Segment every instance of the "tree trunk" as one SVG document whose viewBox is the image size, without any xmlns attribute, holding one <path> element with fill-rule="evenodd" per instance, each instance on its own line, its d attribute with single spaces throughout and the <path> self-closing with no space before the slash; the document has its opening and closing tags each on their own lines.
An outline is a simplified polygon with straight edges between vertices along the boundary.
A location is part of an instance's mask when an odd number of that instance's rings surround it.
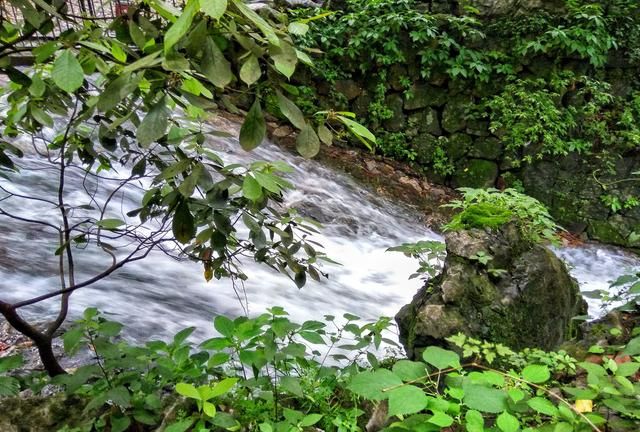
<svg viewBox="0 0 640 432">
<path fill-rule="evenodd" d="M 59 363 L 53 351 L 52 341 L 52 337 L 47 337 L 37 341 L 33 340 L 36 346 L 41 360 L 44 367 L 49 376 L 52 377 L 59 375 L 65 374 L 67 373 L 62 367 Z"/>
</svg>

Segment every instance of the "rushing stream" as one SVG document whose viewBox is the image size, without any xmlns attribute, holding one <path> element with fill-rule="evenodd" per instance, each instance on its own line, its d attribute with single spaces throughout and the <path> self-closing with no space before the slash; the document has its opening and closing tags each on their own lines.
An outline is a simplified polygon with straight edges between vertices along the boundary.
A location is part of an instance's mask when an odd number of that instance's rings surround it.
<svg viewBox="0 0 640 432">
<path fill-rule="evenodd" d="M 245 285 L 250 313 L 255 314 L 272 305 L 283 306 L 295 320 L 320 319 L 326 314 L 339 315 L 348 311 L 369 320 L 382 315 L 393 316 L 399 308 L 410 300 L 420 285 L 420 280 L 408 280 L 408 276 L 417 268 L 417 262 L 398 253 L 384 251 L 399 243 L 441 238 L 423 225 L 419 214 L 407 207 L 381 199 L 344 174 L 286 152 L 268 142 L 252 153 L 243 153 L 235 139 L 216 138 L 211 145 L 218 150 L 226 161 L 283 160 L 296 169 L 289 178 L 298 188 L 286 195 L 285 205 L 294 207 L 324 223 L 323 233 L 314 238 L 323 245 L 327 255 L 344 265 L 324 265 L 323 270 L 331 275 L 321 283 L 310 281 L 301 291 L 289 280 L 266 267 L 252 262 L 246 262 L 245 272 L 250 276 Z M 198 326 L 202 336 L 212 333 L 211 318 L 214 314 L 241 315 L 243 311 L 230 283 L 226 280 L 205 282 L 200 264 L 174 260 L 157 251 L 146 259 L 128 265 L 100 283 L 78 290 L 72 297 L 72 315 L 77 316 L 85 307 L 94 306 L 126 325 L 131 338 L 166 337 L 187 326 Z M 11 300 L 25 299 L 48 291 L 57 286 L 51 239 L 29 224 L 0 217 L 0 298 Z M 637 259 L 618 250 L 594 245 L 555 251 L 572 267 L 572 273 L 586 290 L 607 288 L 609 281 L 639 264 Z M 46 195 L 56 191 L 56 180 L 49 170 L 37 170 L 37 161 L 27 156 L 21 163 L 31 169 L 23 172 L 12 185 L 0 178 L 0 185 L 16 193 Z M 78 251 L 79 280 L 89 277 L 109 263 L 103 251 Z M 29 218 L 44 217 L 43 204 L 10 199 L 0 203 L 5 211 L 18 213 Z M 129 188 L 117 197 L 124 209 L 137 208 L 144 192 L 139 188 Z M 67 182 L 69 201 L 84 194 L 81 172 L 72 172 Z M 31 308 L 30 313 L 53 313 L 58 306 L 55 300 Z M 598 305 L 591 302 L 590 314 L 599 315 Z"/>
</svg>

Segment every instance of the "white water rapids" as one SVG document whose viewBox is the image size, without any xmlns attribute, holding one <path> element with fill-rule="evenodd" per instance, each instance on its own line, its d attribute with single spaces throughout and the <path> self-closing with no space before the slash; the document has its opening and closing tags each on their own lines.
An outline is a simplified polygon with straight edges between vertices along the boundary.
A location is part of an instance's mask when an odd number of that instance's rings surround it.
<svg viewBox="0 0 640 432">
<path fill-rule="evenodd" d="M 297 189 L 286 194 L 285 205 L 294 207 L 323 223 L 322 233 L 313 238 L 323 245 L 327 255 L 344 266 L 325 264 L 322 269 L 331 276 L 319 284 L 311 280 L 299 291 L 290 280 L 262 265 L 247 261 L 244 271 L 250 276 L 245 285 L 251 314 L 263 313 L 268 306 L 283 306 L 295 320 L 320 319 L 326 314 L 339 315 L 348 311 L 367 319 L 374 319 L 381 315 L 392 316 L 410 300 L 420 286 L 420 280 L 407 280 L 417 267 L 417 262 L 398 253 L 384 251 L 389 247 L 423 239 L 441 239 L 438 235 L 423 225 L 419 214 L 408 207 L 382 199 L 342 173 L 284 151 L 268 142 L 252 153 L 243 152 L 235 139 L 216 138 L 211 144 L 227 161 L 284 160 L 296 170 L 288 176 Z M 174 260 L 157 251 L 144 260 L 132 263 L 99 283 L 79 290 L 71 296 L 71 318 L 78 316 L 86 307 L 94 306 L 127 326 L 127 333 L 132 339 L 166 338 L 186 326 L 198 326 L 203 337 L 213 333 L 211 318 L 218 313 L 236 317 L 243 312 L 230 283 L 226 280 L 205 282 L 200 264 Z M 33 225 L 0 216 L 0 299 L 12 301 L 23 300 L 57 288 L 56 261 L 51 244 L 52 238 Z M 608 287 L 608 282 L 640 264 L 638 259 L 619 250 L 596 245 L 556 251 L 570 266 L 582 289 L 589 291 Z M 0 178 L 0 185 L 16 193 L 50 196 L 56 193 L 57 179 L 49 170 L 24 170 L 12 183 Z M 46 204 L 12 198 L 0 203 L 0 207 L 28 218 L 42 218 L 56 211 Z M 102 251 L 78 251 L 78 281 L 90 277 L 109 264 L 108 257 Z M 126 210 L 138 207 L 143 194 L 142 189 L 128 188 L 117 196 Z M 71 171 L 67 180 L 66 192 L 70 201 L 83 194 L 81 172 Z M 53 314 L 57 309 L 57 299 L 29 308 L 31 314 Z M 34 168 L 37 162 L 28 156 L 19 163 Z M 589 309 L 592 316 L 599 315 L 598 305 L 592 302 Z"/>
</svg>

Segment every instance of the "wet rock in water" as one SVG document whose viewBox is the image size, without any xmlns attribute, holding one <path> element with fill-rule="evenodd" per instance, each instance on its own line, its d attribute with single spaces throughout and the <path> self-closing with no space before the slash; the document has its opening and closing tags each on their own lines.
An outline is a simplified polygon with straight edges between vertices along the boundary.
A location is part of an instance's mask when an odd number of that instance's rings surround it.
<svg viewBox="0 0 640 432">
<path fill-rule="evenodd" d="M 83 411 L 88 401 L 77 396 L 68 396 L 62 393 L 49 396 L 19 396 L 2 399 L 0 403 L 0 431 L 7 432 L 48 432 L 57 430 L 63 426 L 79 426 L 84 418 Z"/>
<path fill-rule="evenodd" d="M 544 246 L 533 244 L 523 238 L 515 224 L 508 224 L 497 230 L 469 229 L 446 234 L 447 256 L 442 272 L 419 291 L 411 303 L 403 307 L 396 317 L 400 330 L 400 339 L 410 357 L 416 356 L 423 348 L 432 345 L 447 345 L 445 338 L 460 332 L 470 336 L 508 345 L 513 348 L 536 347 L 547 350 L 555 349 L 564 341 L 569 332 L 572 317 L 586 313 L 586 304 L 580 295 L 578 284 L 569 274 L 565 264 Z M 485 265 L 479 257 L 484 255 L 492 257 Z"/>
</svg>

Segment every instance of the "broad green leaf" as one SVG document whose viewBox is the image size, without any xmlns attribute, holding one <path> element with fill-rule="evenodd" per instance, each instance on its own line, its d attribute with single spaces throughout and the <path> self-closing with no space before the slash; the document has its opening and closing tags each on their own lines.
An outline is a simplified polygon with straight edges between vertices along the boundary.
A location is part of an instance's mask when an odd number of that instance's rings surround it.
<svg viewBox="0 0 640 432">
<path fill-rule="evenodd" d="M 280 46 L 280 40 L 277 36 L 273 27 L 266 21 L 256 12 L 250 8 L 245 4 L 243 0 L 231 0 L 237 9 L 257 27 L 264 35 L 267 39 L 269 43 L 275 46 Z"/>
<path fill-rule="evenodd" d="M 132 40 L 138 48 L 143 49 L 146 44 L 146 38 L 143 32 L 140 28 L 135 22 L 134 20 L 130 19 L 128 23 L 129 30 L 129 34 Z"/>
<path fill-rule="evenodd" d="M 204 401 L 203 404 L 203 411 L 207 416 L 211 417 L 215 417 L 216 413 L 216 408 L 214 404 L 206 401 Z"/>
<path fill-rule="evenodd" d="M 201 67 L 201 71 L 213 85 L 219 88 L 223 88 L 231 82 L 233 78 L 233 74 L 231 70 L 231 65 L 213 39 L 209 37 L 206 42 Z"/>
<path fill-rule="evenodd" d="M 196 387 L 189 383 L 180 382 L 176 386 L 176 392 L 181 395 L 189 398 L 197 400 L 201 400 L 201 396 Z"/>
<path fill-rule="evenodd" d="M 310 125 L 306 124 L 301 130 L 298 135 L 296 141 L 296 148 L 299 154 L 306 158 L 311 158 L 318 154 L 320 147 L 320 141 L 317 135 L 314 130 Z"/>
<path fill-rule="evenodd" d="M 556 424 L 553 430 L 553 432 L 573 432 L 574 428 L 572 424 L 565 422 L 561 422 Z"/>
<path fill-rule="evenodd" d="M 241 127 L 239 139 L 242 148 L 247 151 L 253 150 L 261 144 L 266 134 L 266 123 L 260 106 L 260 102 L 256 97 L 256 99 L 248 113 Z"/>
<path fill-rule="evenodd" d="M 281 42 L 278 46 L 271 46 L 270 51 L 271 57 L 274 61 L 275 67 L 278 71 L 288 78 L 292 76 L 295 71 L 298 59 L 296 51 L 291 45 L 285 42 Z"/>
<path fill-rule="evenodd" d="M 522 373 L 522 377 L 527 381 L 537 384 L 543 383 L 549 380 L 551 376 L 548 367 L 544 365 L 529 365 L 523 369 Z"/>
<path fill-rule="evenodd" d="M 515 388 L 513 388 L 508 390 L 508 394 L 512 401 L 516 403 L 525 398 L 525 394 L 522 390 Z"/>
<path fill-rule="evenodd" d="M 445 428 L 450 426 L 453 424 L 454 420 L 452 417 L 441 411 L 434 411 L 432 417 L 428 419 L 428 422 L 436 425 L 442 428 Z"/>
<path fill-rule="evenodd" d="M 335 116 L 354 134 L 369 148 L 371 148 L 371 143 L 375 144 L 376 140 L 375 136 L 364 126 L 342 115 Z"/>
<path fill-rule="evenodd" d="M 333 135 L 331 131 L 326 125 L 323 124 L 318 127 L 318 135 L 323 144 L 330 146 L 333 142 Z"/>
<path fill-rule="evenodd" d="M 423 378 L 427 375 L 426 365 L 421 362 L 416 362 L 408 360 L 398 360 L 393 366 L 392 371 L 400 378 L 404 381 L 413 381 L 418 379 Z"/>
<path fill-rule="evenodd" d="M 507 396 L 504 391 L 492 388 L 484 385 L 470 384 L 465 383 L 463 387 L 465 393 L 464 396 L 463 401 L 469 408 L 483 412 L 494 413 L 498 413 L 504 411 L 507 407 Z"/>
<path fill-rule="evenodd" d="M 178 205 L 173 216 L 172 227 L 173 235 L 178 242 L 185 244 L 192 240 L 196 233 L 196 229 L 194 219 L 187 203 L 182 201 Z"/>
<path fill-rule="evenodd" d="M 288 29 L 289 33 L 301 36 L 303 36 L 307 33 L 309 29 L 308 25 L 302 22 L 298 21 L 293 21 L 295 22 L 291 22 L 288 26 Z"/>
<path fill-rule="evenodd" d="M 622 363 L 618 365 L 618 368 L 615 373 L 618 376 L 628 377 L 636 374 L 640 368 L 640 363 L 630 362 L 626 362 L 628 363 Z"/>
<path fill-rule="evenodd" d="M 0 376 L 0 396 L 14 396 L 18 394 L 20 390 L 20 382 L 16 378 L 8 376 Z"/>
<path fill-rule="evenodd" d="M 31 78 L 31 84 L 29 87 L 29 92 L 32 96 L 37 97 L 42 97 L 46 89 L 46 86 L 44 82 L 40 77 L 39 75 L 33 75 Z"/>
<path fill-rule="evenodd" d="M 115 416 L 111 416 L 111 432 L 122 432 L 126 431 L 129 427 L 131 423 L 130 417 L 126 416 L 119 417 Z"/>
<path fill-rule="evenodd" d="M 123 48 L 117 43 L 113 42 L 111 46 L 111 53 L 115 59 L 121 63 L 126 63 L 127 57 L 127 55 Z"/>
<path fill-rule="evenodd" d="M 527 401 L 527 405 L 537 412 L 550 416 L 555 416 L 559 413 L 555 405 L 547 399 L 542 397 L 534 397 Z"/>
<path fill-rule="evenodd" d="M 156 51 L 128 65 L 122 69 L 122 73 L 129 73 L 137 70 L 155 66 L 161 63 L 163 59 L 159 56 L 163 51 Z"/>
<path fill-rule="evenodd" d="M 465 415 L 465 426 L 467 432 L 484 432 L 484 419 L 479 411 L 475 410 L 469 410 Z"/>
<path fill-rule="evenodd" d="M 307 341 L 313 344 L 323 345 L 326 343 L 325 342 L 321 335 L 313 331 L 302 331 L 298 334 Z"/>
<path fill-rule="evenodd" d="M 237 382 L 238 382 L 238 378 L 225 378 L 213 386 L 210 393 L 208 395 L 208 399 L 222 395 L 230 391 Z"/>
<path fill-rule="evenodd" d="M 49 127 L 53 125 L 53 120 L 48 114 L 38 107 L 34 105 L 30 105 L 30 110 L 31 114 L 35 120 L 39 123 L 44 126 L 49 126 Z"/>
<path fill-rule="evenodd" d="M 125 222 L 119 219 L 112 218 L 110 219 L 104 219 L 97 222 L 96 224 L 100 227 L 105 229 L 110 230 L 116 229 L 126 224 L 125 223 Z"/>
<path fill-rule="evenodd" d="M 192 23 L 195 14 L 199 8 L 199 0 L 188 0 L 186 5 L 183 10 L 182 14 L 178 18 L 167 31 L 164 37 L 164 50 L 165 54 L 169 52 L 172 47 L 187 33 Z"/>
<path fill-rule="evenodd" d="M 308 414 L 310 415 L 306 415 L 300 422 L 299 425 L 302 427 L 307 427 L 311 426 L 315 424 L 321 420 L 323 416 L 322 414 Z"/>
<path fill-rule="evenodd" d="M 403 385 L 388 392 L 389 403 L 388 414 L 390 416 L 404 415 L 417 413 L 425 409 L 428 403 L 429 399 L 422 390 L 415 386 L 409 385 Z"/>
<path fill-rule="evenodd" d="M 131 396 L 128 389 L 123 386 L 118 386 L 111 389 L 107 392 L 107 400 L 111 401 L 115 404 L 121 407 L 126 407 L 130 406 Z"/>
<path fill-rule="evenodd" d="M 24 360 L 22 354 L 16 354 L 18 355 L 13 355 L 1 358 L 0 359 L 0 374 L 20 367 L 24 364 Z"/>
<path fill-rule="evenodd" d="M 460 367 L 460 358 L 458 354 L 452 351 L 448 350 L 438 347 L 434 346 L 430 346 L 424 351 L 422 356 L 424 361 L 434 366 L 438 369 L 456 368 Z"/>
<path fill-rule="evenodd" d="M 220 19 L 226 11 L 227 7 L 227 0 L 200 0 L 200 6 L 203 12 L 207 15 L 215 19 Z"/>
<path fill-rule="evenodd" d="M 290 393 L 299 397 L 304 397 L 304 392 L 300 383 L 299 379 L 295 377 L 284 376 L 280 380 L 280 385 L 282 389 Z"/>
<path fill-rule="evenodd" d="M 97 104 L 98 110 L 105 112 L 114 108 L 119 104 L 121 100 L 128 96 L 137 89 L 140 81 L 138 74 L 132 75 L 129 73 L 122 73 L 118 78 L 108 84 L 100 96 Z"/>
<path fill-rule="evenodd" d="M 79 62 L 70 49 L 67 49 L 57 58 L 53 65 L 51 76 L 55 84 L 64 91 L 71 93 L 80 88 L 84 80 L 84 72 Z"/>
<path fill-rule="evenodd" d="M 259 80 L 262 73 L 260 65 L 258 59 L 255 55 L 251 54 L 242 65 L 240 69 L 240 77 L 243 82 L 249 86 L 250 86 Z"/>
<path fill-rule="evenodd" d="M 218 315 L 214 320 L 214 326 L 217 331 L 222 335 L 226 337 L 230 337 L 233 335 L 235 328 L 234 322 L 230 319 L 222 315 Z"/>
<path fill-rule="evenodd" d="M 304 116 L 301 110 L 289 99 L 284 96 L 281 92 L 278 91 L 276 92 L 280 110 L 282 113 L 293 125 L 299 129 L 303 129 L 307 124 L 305 120 Z"/>
<path fill-rule="evenodd" d="M 187 418 L 171 424 L 167 426 L 164 432 L 185 432 L 190 428 L 194 421 L 195 420 L 191 418 Z"/>
<path fill-rule="evenodd" d="M 168 125 L 168 110 L 166 106 L 166 98 L 164 97 L 151 108 L 138 127 L 136 134 L 138 140 L 141 146 L 146 147 L 152 143 L 165 136 Z"/>
<path fill-rule="evenodd" d="M 242 188 L 243 196 L 252 201 L 257 201 L 261 199 L 263 195 L 262 188 L 258 182 L 256 181 L 254 177 L 250 175 L 246 175 L 243 181 L 243 186 Z"/>
<path fill-rule="evenodd" d="M 496 422 L 499 428 L 503 432 L 515 432 L 519 430 L 520 426 L 518 419 L 514 416 L 505 411 L 497 417 Z"/>
<path fill-rule="evenodd" d="M 640 336 L 629 341 L 623 351 L 623 353 L 632 356 L 639 355 L 640 353 Z"/>
<path fill-rule="evenodd" d="M 358 395 L 371 400 L 382 400 L 388 398 L 388 392 L 383 391 L 403 384 L 401 379 L 396 375 L 390 371 L 385 369 L 381 369 L 374 371 L 366 371 L 354 376 L 349 384 L 348 389 Z"/>
</svg>

